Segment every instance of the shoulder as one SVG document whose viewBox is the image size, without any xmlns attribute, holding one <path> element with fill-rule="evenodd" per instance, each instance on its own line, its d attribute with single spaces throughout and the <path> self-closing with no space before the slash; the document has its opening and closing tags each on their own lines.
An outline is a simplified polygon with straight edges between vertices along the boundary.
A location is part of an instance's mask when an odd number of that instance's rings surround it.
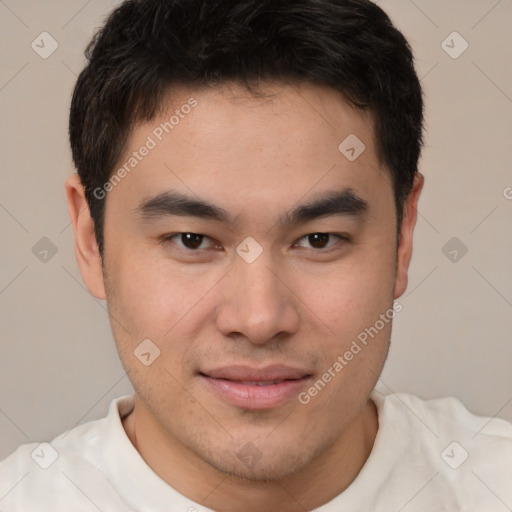
<svg viewBox="0 0 512 512">
<path fill-rule="evenodd" d="M 451 396 L 435 399 L 425 400 L 415 395 L 407 393 L 393 393 L 377 399 L 380 403 L 380 410 L 391 418 L 403 421 L 413 425 L 420 421 L 426 428 L 438 429 L 441 433 L 450 432 L 468 435 L 481 436 L 485 439 L 499 438 L 506 442 L 512 442 L 512 424 L 503 418 L 482 416 L 473 413 L 458 399 Z"/>
<path fill-rule="evenodd" d="M 127 396 L 111 401 L 108 417 L 103 418 L 80 425 L 61 434 L 49 442 L 23 444 L 15 451 L 0 463 L 0 507 L 3 512 L 23 510 L 54 511 L 66 510 L 70 502 L 76 503 L 80 510 L 93 510 L 87 489 L 94 489 L 97 496 L 99 488 L 104 490 L 100 493 L 106 496 L 114 491 L 110 487 L 103 471 L 104 463 L 104 438 L 115 416 L 119 417 L 119 408 L 128 408 L 133 397 Z"/>
<path fill-rule="evenodd" d="M 420 473 L 431 490 L 457 510 L 475 509 L 488 510 L 491 505 L 500 506 L 500 501 L 512 504 L 512 424 L 502 418 L 482 416 L 472 413 L 458 398 L 450 397 L 428 400 L 406 393 L 396 393 L 377 398 L 376 402 L 379 410 L 379 417 L 386 435 L 383 441 L 386 445 L 391 440 L 397 453 L 396 470 L 402 469 L 410 475 Z"/>
</svg>

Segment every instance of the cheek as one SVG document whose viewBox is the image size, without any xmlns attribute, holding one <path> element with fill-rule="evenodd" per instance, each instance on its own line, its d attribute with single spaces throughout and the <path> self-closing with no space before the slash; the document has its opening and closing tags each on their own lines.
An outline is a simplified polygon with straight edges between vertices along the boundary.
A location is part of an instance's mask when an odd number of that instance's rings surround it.
<svg viewBox="0 0 512 512">
<path fill-rule="evenodd" d="M 310 417 L 329 414 L 333 418 L 343 417 L 346 411 L 355 411 L 365 400 L 375 385 L 386 358 L 390 340 L 392 321 L 396 314 L 393 308 L 394 261 L 392 255 L 384 261 L 351 265 L 335 272 L 323 279 L 316 278 L 314 284 L 304 285 L 304 295 L 306 288 L 310 289 L 308 307 L 321 319 L 321 324 L 328 327 L 327 336 L 316 336 L 318 353 L 322 353 L 317 379 L 299 398 L 300 404 L 306 404 Z M 335 422 L 331 422 L 329 428 L 332 432 L 336 431 Z M 316 325 L 321 328 L 320 322 Z"/>
<path fill-rule="evenodd" d="M 153 340 L 162 350 L 162 359 L 166 358 L 167 353 L 172 351 L 173 358 L 186 350 L 197 336 L 199 331 L 207 322 L 210 292 L 222 278 L 222 272 L 215 270 L 207 271 L 199 265 L 182 266 L 162 257 L 155 257 L 155 251 L 142 247 L 131 251 L 118 251 L 118 257 L 111 260 L 107 290 L 107 300 L 112 314 L 126 329 L 115 329 L 119 336 L 119 343 L 127 349 L 132 348 L 146 338 Z M 112 321 L 114 329 L 117 322 Z"/>
<path fill-rule="evenodd" d="M 142 260 L 132 254 L 126 258 L 118 258 L 107 288 L 107 297 L 112 329 L 119 356 L 133 386 L 144 399 L 148 400 L 150 391 L 157 396 L 162 389 L 179 394 L 179 386 L 175 379 L 181 380 L 180 374 L 181 364 L 187 349 L 189 337 L 183 331 L 186 326 L 186 314 L 193 299 L 191 289 L 183 286 L 183 278 L 164 271 L 159 265 L 146 259 Z"/>
<path fill-rule="evenodd" d="M 394 252 L 389 248 L 386 255 L 381 251 L 372 251 L 379 254 L 374 257 L 361 254 L 348 259 L 339 265 L 333 265 L 331 271 L 314 274 L 303 273 L 296 276 L 296 283 L 300 283 L 301 290 L 300 294 L 309 308 L 336 336 L 346 340 L 357 335 L 362 330 L 375 322 L 390 306 L 393 300 L 395 273 Z"/>
<path fill-rule="evenodd" d="M 154 265 L 141 262 L 132 257 L 124 262 L 120 263 L 112 282 L 113 300 L 117 312 L 125 318 L 127 322 L 139 329 L 150 329 L 152 335 L 157 336 L 172 316 L 175 305 L 172 300 L 174 290 Z"/>
<path fill-rule="evenodd" d="M 149 258 L 143 258 L 134 251 L 118 251 L 115 258 L 110 258 L 107 268 L 107 279 L 106 286 L 108 307 L 111 314 L 111 323 L 119 350 L 124 352 L 131 351 L 143 340 L 149 338 L 158 346 L 163 348 L 162 337 L 172 328 L 184 307 L 187 301 L 179 279 L 164 271 L 158 262 Z"/>
</svg>

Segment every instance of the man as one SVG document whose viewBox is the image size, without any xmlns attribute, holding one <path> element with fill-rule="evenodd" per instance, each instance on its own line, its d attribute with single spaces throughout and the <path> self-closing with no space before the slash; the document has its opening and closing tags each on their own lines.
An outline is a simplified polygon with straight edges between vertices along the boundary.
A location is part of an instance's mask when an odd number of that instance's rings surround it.
<svg viewBox="0 0 512 512">
<path fill-rule="evenodd" d="M 507 510 L 512 504 L 512 426 L 503 420 L 476 417 L 453 397 L 427 402 L 408 394 L 382 396 L 374 390 L 388 353 L 393 318 L 402 308 L 399 299 L 406 289 L 417 205 L 424 179 L 416 170 L 422 144 L 423 100 L 408 44 L 379 7 L 367 0 L 222 0 L 132 0 L 119 5 L 88 48 L 89 63 L 78 79 L 71 104 L 70 141 L 77 172 L 66 181 L 67 202 L 74 229 L 76 256 L 84 282 L 93 296 L 106 301 L 120 357 L 136 393 L 113 401 L 107 418 L 78 426 L 44 445 L 23 445 L 0 465 L 1 510 L 204 511 L 399 511 Z M 49 461 L 45 468 L 33 463 L 37 456 Z"/>
</svg>

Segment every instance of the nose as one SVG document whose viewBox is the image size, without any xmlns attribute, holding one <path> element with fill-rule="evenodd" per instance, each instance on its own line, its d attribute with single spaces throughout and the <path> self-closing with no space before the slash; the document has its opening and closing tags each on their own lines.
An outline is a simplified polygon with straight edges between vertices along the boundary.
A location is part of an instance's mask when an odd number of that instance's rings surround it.
<svg viewBox="0 0 512 512">
<path fill-rule="evenodd" d="M 224 284 L 223 302 L 217 313 L 217 327 L 226 336 L 232 336 L 237 335 L 248 338 L 253 344 L 263 344 L 274 341 L 277 337 L 295 333 L 299 325 L 298 299 L 291 288 L 286 275 L 264 253 L 250 264 L 240 258 L 235 264 L 230 273 L 225 277 Z"/>
</svg>

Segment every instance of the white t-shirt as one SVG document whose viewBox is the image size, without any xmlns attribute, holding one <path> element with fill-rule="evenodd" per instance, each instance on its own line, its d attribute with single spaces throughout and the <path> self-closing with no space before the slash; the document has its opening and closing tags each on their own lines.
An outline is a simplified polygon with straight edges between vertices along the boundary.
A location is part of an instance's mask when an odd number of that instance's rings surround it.
<svg viewBox="0 0 512 512">
<path fill-rule="evenodd" d="M 474 416 L 455 397 L 425 401 L 413 395 L 402 393 L 384 396 L 375 391 L 372 395 L 378 410 L 379 428 L 371 454 L 353 483 L 337 497 L 315 510 L 319 512 L 467 512 L 505 512 L 512 510 L 512 424 L 502 419 Z M 62 434 L 49 443 L 22 445 L 0 464 L 0 512 L 134 512 L 212 512 L 177 492 L 154 473 L 136 450 L 125 433 L 121 420 L 133 408 L 133 396 L 125 396 L 112 401 L 107 418 L 85 423 Z"/>
</svg>

